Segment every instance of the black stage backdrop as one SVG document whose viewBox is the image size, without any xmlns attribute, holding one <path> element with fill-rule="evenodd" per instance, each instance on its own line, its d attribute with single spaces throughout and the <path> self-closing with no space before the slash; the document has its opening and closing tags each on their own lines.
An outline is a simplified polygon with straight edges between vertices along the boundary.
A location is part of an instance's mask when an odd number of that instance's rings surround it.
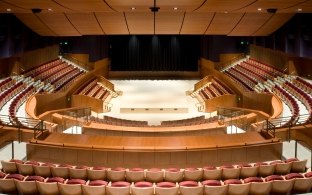
<svg viewBox="0 0 312 195">
<path fill-rule="evenodd" d="M 143 35 L 138 36 L 134 35 L 128 36 L 110 36 L 109 54 L 111 58 L 111 70 L 114 71 L 182 71 L 198 71 L 198 60 L 200 56 L 200 36 L 191 36 L 169 35 L 160 35 L 156 36 L 150 35 Z"/>
</svg>

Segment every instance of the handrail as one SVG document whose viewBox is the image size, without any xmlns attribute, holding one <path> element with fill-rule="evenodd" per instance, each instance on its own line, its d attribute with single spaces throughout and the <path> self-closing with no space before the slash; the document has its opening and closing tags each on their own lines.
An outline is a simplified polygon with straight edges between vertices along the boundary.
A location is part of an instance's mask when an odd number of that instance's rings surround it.
<svg viewBox="0 0 312 195">
<path fill-rule="evenodd" d="M 221 71 L 225 69 L 229 66 L 235 62 L 244 58 L 245 56 L 245 54 L 243 53 L 239 54 L 241 55 L 236 56 L 229 60 L 225 62 L 219 63 L 218 68 L 219 71 Z"/>
<path fill-rule="evenodd" d="M 70 55 L 66 53 L 62 55 L 62 57 L 70 61 L 75 63 L 75 64 L 88 71 L 89 71 L 89 66 L 85 63 L 72 56 L 70 56 Z"/>
</svg>

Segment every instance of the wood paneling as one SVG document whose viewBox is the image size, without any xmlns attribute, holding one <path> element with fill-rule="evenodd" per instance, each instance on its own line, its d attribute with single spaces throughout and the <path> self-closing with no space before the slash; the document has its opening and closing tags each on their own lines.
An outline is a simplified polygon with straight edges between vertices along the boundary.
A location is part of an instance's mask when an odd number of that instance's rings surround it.
<svg viewBox="0 0 312 195">
<path fill-rule="evenodd" d="M 15 5 L 17 7 L 23 8 L 29 10 L 29 11 L 34 8 L 38 8 L 42 9 L 43 12 L 49 12 L 48 8 L 49 9 L 51 9 L 54 11 L 60 12 L 71 11 L 65 7 L 62 6 L 52 0 L 14 0 L 6 0 L 3 2 L 7 2 L 11 5 Z M 76 0 L 75 3 L 72 3 L 72 7 L 76 2 Z"/>
<path fill-rule="evenodd" d="M 77 36 L 81 35 L 73 26 L 69 21 L 65 15 L 64 13 L 52 13 L 54 14 L 48 13 L 42 13 L 38 14 L 38 16 L 41 20 L 43 22 L 51 29 L 59 36 Z"/>
<path fill-rule="evenodd" d="M 290 13 L 276 13 L 278 14 L 274 14 L 272 18 L 267 22 L 257 31 L 252 35 L 254 36 L 266 36 L 270 34 L 275 31 L 287 22 L 294 14 Z"/>
<path fill-rule="evenodd" d="M 159 12 L 157 13 L 156 14 L 156 20 L 155 33 L 158 34 L 179 34 L 183 19 L 184 15 L 183 12 Z"/>
<path fill-rule="evenodd" d="M 86 35 L 97 35 L 104 34 L 94 14 L 95 13 L 73 13 L 71 14 L 66 14 L 71 23 L 72 23 L 79 32 L 80 33 Z"/>
<path fill-rule="evenodd" d="M 153 0 L 143 0 L 145 1 L 139 0 L 106 0 L 107 4 L 108 4 L 115 10 L 116 10 L 120 12 L 127 12 L 131 11 L 131 8 L 134 7 L 136 8 L 135 11 L 140 11 L 138 12 L 145 11 L 143 12 L 149 11 L 149 7 L 153 6 L 154 3 Z"/>
<path fill-rule="evenodd" d="M 300 3 L 306 1 L 304 0 L 284 0 L 280 1 L 276 0 L 257 0 L 259 1 L 254 1 L 256 2 L 246 7 L 238 11 L 249 12 L 258 12 L 258 8 L 261 8 L 265 13 L 266 9 L 273 8 L 277 9 L 279 12 L 279 10 L 287 8 L 292 7 Z"/>
<path fill-rule="evenodd" d="M 299 9 L 303 10 L 300 12 L 305 13 L 311 13 L 312 11 L 312 1 L 305 1 L 302 3 L 300 3 L 292 7 L 286 8 L 278 11 L 281 12 L 286 12 L 291 13 L 298 12 L 298 8 Z"/>
<path fill-rule="evenodd" d="M 228 34 L 236 25 L 243 15 L 243 13 L 216 13 L 210 25 L 205 34 L 210 35 L 221 35 Z"/>
<path fill-rule="evenodd" d="M 29 13 L 18 13 L 20 14 L 15 14 L 19 20 L 20 20 L 27 26 L 35 32 L 39 34 L 39 35 L 46 36 L 56 36 L 56 33 L 51 30 L 51 29 L 46 26 L 46 24 L 41 21 L 35 14 Z"/>
<path fill-rule="evenodd" d="M 57 3 L 74 11 L 86 12 L 90 12 L 107 11 L 112 11 L 112 9 L 102 0 L 73 0 L 55 0 Z"/>
<path fill-rule="evenodd" d="M 235 27 L 228 35 L 233 36 L 243 36 L 241 35 L 249 36 L 253 35 L 256 31 L 264 25 L 272 15 L 273 14 L 265 13 L 260 13 L 262 14 L 256 13 L 246 13 L 240 21 Z"/>
<path fill-rule="evenodd" d="M 231 11 L 235 10 L 240 9 L 250 4 L 256 0 L 234 0 L 236 1 L 230 0 L 207 0 L 203 6 L 199 9 L 197 10 L 200 11 L 219 12 Z"/>
<path fill-rule="evenodd" d="M 154 33 L 153 24 L 153 13 L 130 12 L 128 13 L 126 13 L 126 18 L 129 29 L 130 34 L 152 34 Z"/>
<path fill-rule="evenodd" d="M 19 7 L 14 6 L 11 4 L 5 3 L 7 2 L 0 1 L 0 13 L 11 13 L 7 11 L 7 9 L 11 9 L 11 12 L 16 13 L 31 13 L 31 10 L 27 9 L 26 9 Z"/>
<path fill-rule="evenodd" d="M 126 20 L 123 13 L 115 12 L 100 12 L 95 14 L 102 28 L 106 34 L 114 35 L 125 34 L 129 34 L 127 27 Z"/>
<path fill-rule="evenodd" d="M 177 1 L 161 0 L 157 0 L 157 6 L 161 7 L 160 11 L 172 11 L 175 6 L 176 8 L 177 6 L 178 10 L 190 12 L 201 6 L 200 5 L 205 1 L 203 0 L 181 0 Z"/>
<path fill-rule="evenodd" d="M 182 28 L 180 34 L 204 34 L 214 15 L 214 13 L 193 12 L 188 12 L 190 13 L 186 13 L 185 16 Z"/>
</svg>

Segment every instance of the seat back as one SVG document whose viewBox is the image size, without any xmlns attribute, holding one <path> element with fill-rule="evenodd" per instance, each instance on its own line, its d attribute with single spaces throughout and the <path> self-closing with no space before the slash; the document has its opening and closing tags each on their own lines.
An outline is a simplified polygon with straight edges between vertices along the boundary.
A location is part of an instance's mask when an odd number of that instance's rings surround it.
<svg viewBox="0 0 312 195">
<path fill-rule="evenodd" d="M 141 170 L 132 170 L 127 169 L 126 172 L 126 180 L 130 182 L 144 181 L 145 179 L 145 173 L 143 169 Z"/>
<path fill-rule="evenodd" d="M 155 183 L 163 181 L 164 177 L 164 171 L 159 169 L 160 170 L 156 169 L 158 170 L 155 169 L 151 169 L 153 170 L 146 170 L 146 181 L 153 182 Z"/>
<path fill-rule="evenodd" d="M 252 195 L 269 195 L 271 190 L 271 186 L 272 182 L 267 182 L 263 181 L 265 182 L 251 182 L 250 185 L 249 194 Z"/>
<path fill-rule="evenodd" d="M 90 180 L 106 180 L 106 169 L 97 169 L 91 168 L 93 169 L 87 169 L 87 173 L 89 181 Z"/>
<path fill-rule="evenodd" d="M 201 169 L 185 169 L 184 172 L 184 180 L 198 181 L 202 180 L 203 176 L 203 170 Z"/>
<path fill-rule="evenodd" d="M 13 162 L 1 160 L 1 164 L 4 172 L 7 173 L 17 173 L 18 171 L 17 167 L 15 162 Z"/>
<path fill-rule="evenodd" d="M 50 166 L 43 166 L 37 165 L 33 165 L 33 167 L 35 175 L 38 175 L 44 177 L 50 177 L 51 175 L 51 171 Z"/>
<path fill-rule="evenodd" d="M 166 171 L 165 169 L 164 180 L 166 181 L 175 182 L 179 182 L 183 180 L 183 171 L 181 170 L 177 170 L 173 171 L 169 169 L 167 169 Z"/>
<path fill-rule="evenodd" d="M 119 170 L 107 170 L 107 178 L 108 180 L 113 182 L 116 181 L 124 181 L 125 179 L 125 174 L 126 170 L 125 169 L 121 169 Z"/>
<path fill-rule="evenodd" d="M 303 159 L 305 160 L 300 160 L 291 162 L 292 166 L 291 167 L 291 172 L 293 172 L 302 173 L 306 171 L 306 169 L 307 159 Z"/>
<path fill-rule="evenodd" d="M 58 186 L 59 185 L 55 182 L 50 183 L 42 182 L 37 182 L 37 187 L 40 194 L 49 195 L 55 195 L 60 194 Z"/>
<path fill-rule="evenodd" d="M 215 186 L 211 186 L 205 185 L 204 188 L 204 195 L 227 195 L 228 187 L 228 185 Z"/>
<path fill-rule="evenodd" d="M 203 179 L 208 180 L 220 180 L 221 178 L 222 173 L 222 169 L 212 169 L 214 170 L 206 169 L 204 167 L 203 172 Z"/>
</svg>

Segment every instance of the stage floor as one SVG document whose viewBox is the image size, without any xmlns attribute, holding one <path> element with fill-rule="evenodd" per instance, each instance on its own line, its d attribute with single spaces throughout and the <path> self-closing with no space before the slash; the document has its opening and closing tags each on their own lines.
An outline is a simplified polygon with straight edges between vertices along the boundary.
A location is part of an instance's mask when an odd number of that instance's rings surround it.
<svg viewBox="0 0 312 195">
<path fill-rule="evenodd" d="M 190 118 L 202 115 L 207 115 L 207 117 L 214 116 L 214 113 L 210 114 L 198 112 L 196 105 L 199 100 L 186 95 L 186 91 L 193 90 L 194 84 L 199 80 L 110 80 L 115 86 L 115 90 L 119 90 L 123 92 L 123 95 L 113 99 L 109 102 L 112 104 L 112 109 L 110 113 L 95 114 L 93 115 L 101 117 L 103 115 L 132 120 L 142 120 L 147 121 L 151 125 L 159 125 L 160 121 L 175 120 Z M 134 109 L 141 112 L 123 112 L 124 108 Z M 177 111 L 167 112 L 167 110 L 173 110 L 176 108 L 182 108 L 180 113 Z M 151 112 L 154 109 L 163 109 L 163 112 Z M 147 111 L 142 112 L 139 110 L 144 110 L 149 108 L 149 112 Z"/>
</svg>

